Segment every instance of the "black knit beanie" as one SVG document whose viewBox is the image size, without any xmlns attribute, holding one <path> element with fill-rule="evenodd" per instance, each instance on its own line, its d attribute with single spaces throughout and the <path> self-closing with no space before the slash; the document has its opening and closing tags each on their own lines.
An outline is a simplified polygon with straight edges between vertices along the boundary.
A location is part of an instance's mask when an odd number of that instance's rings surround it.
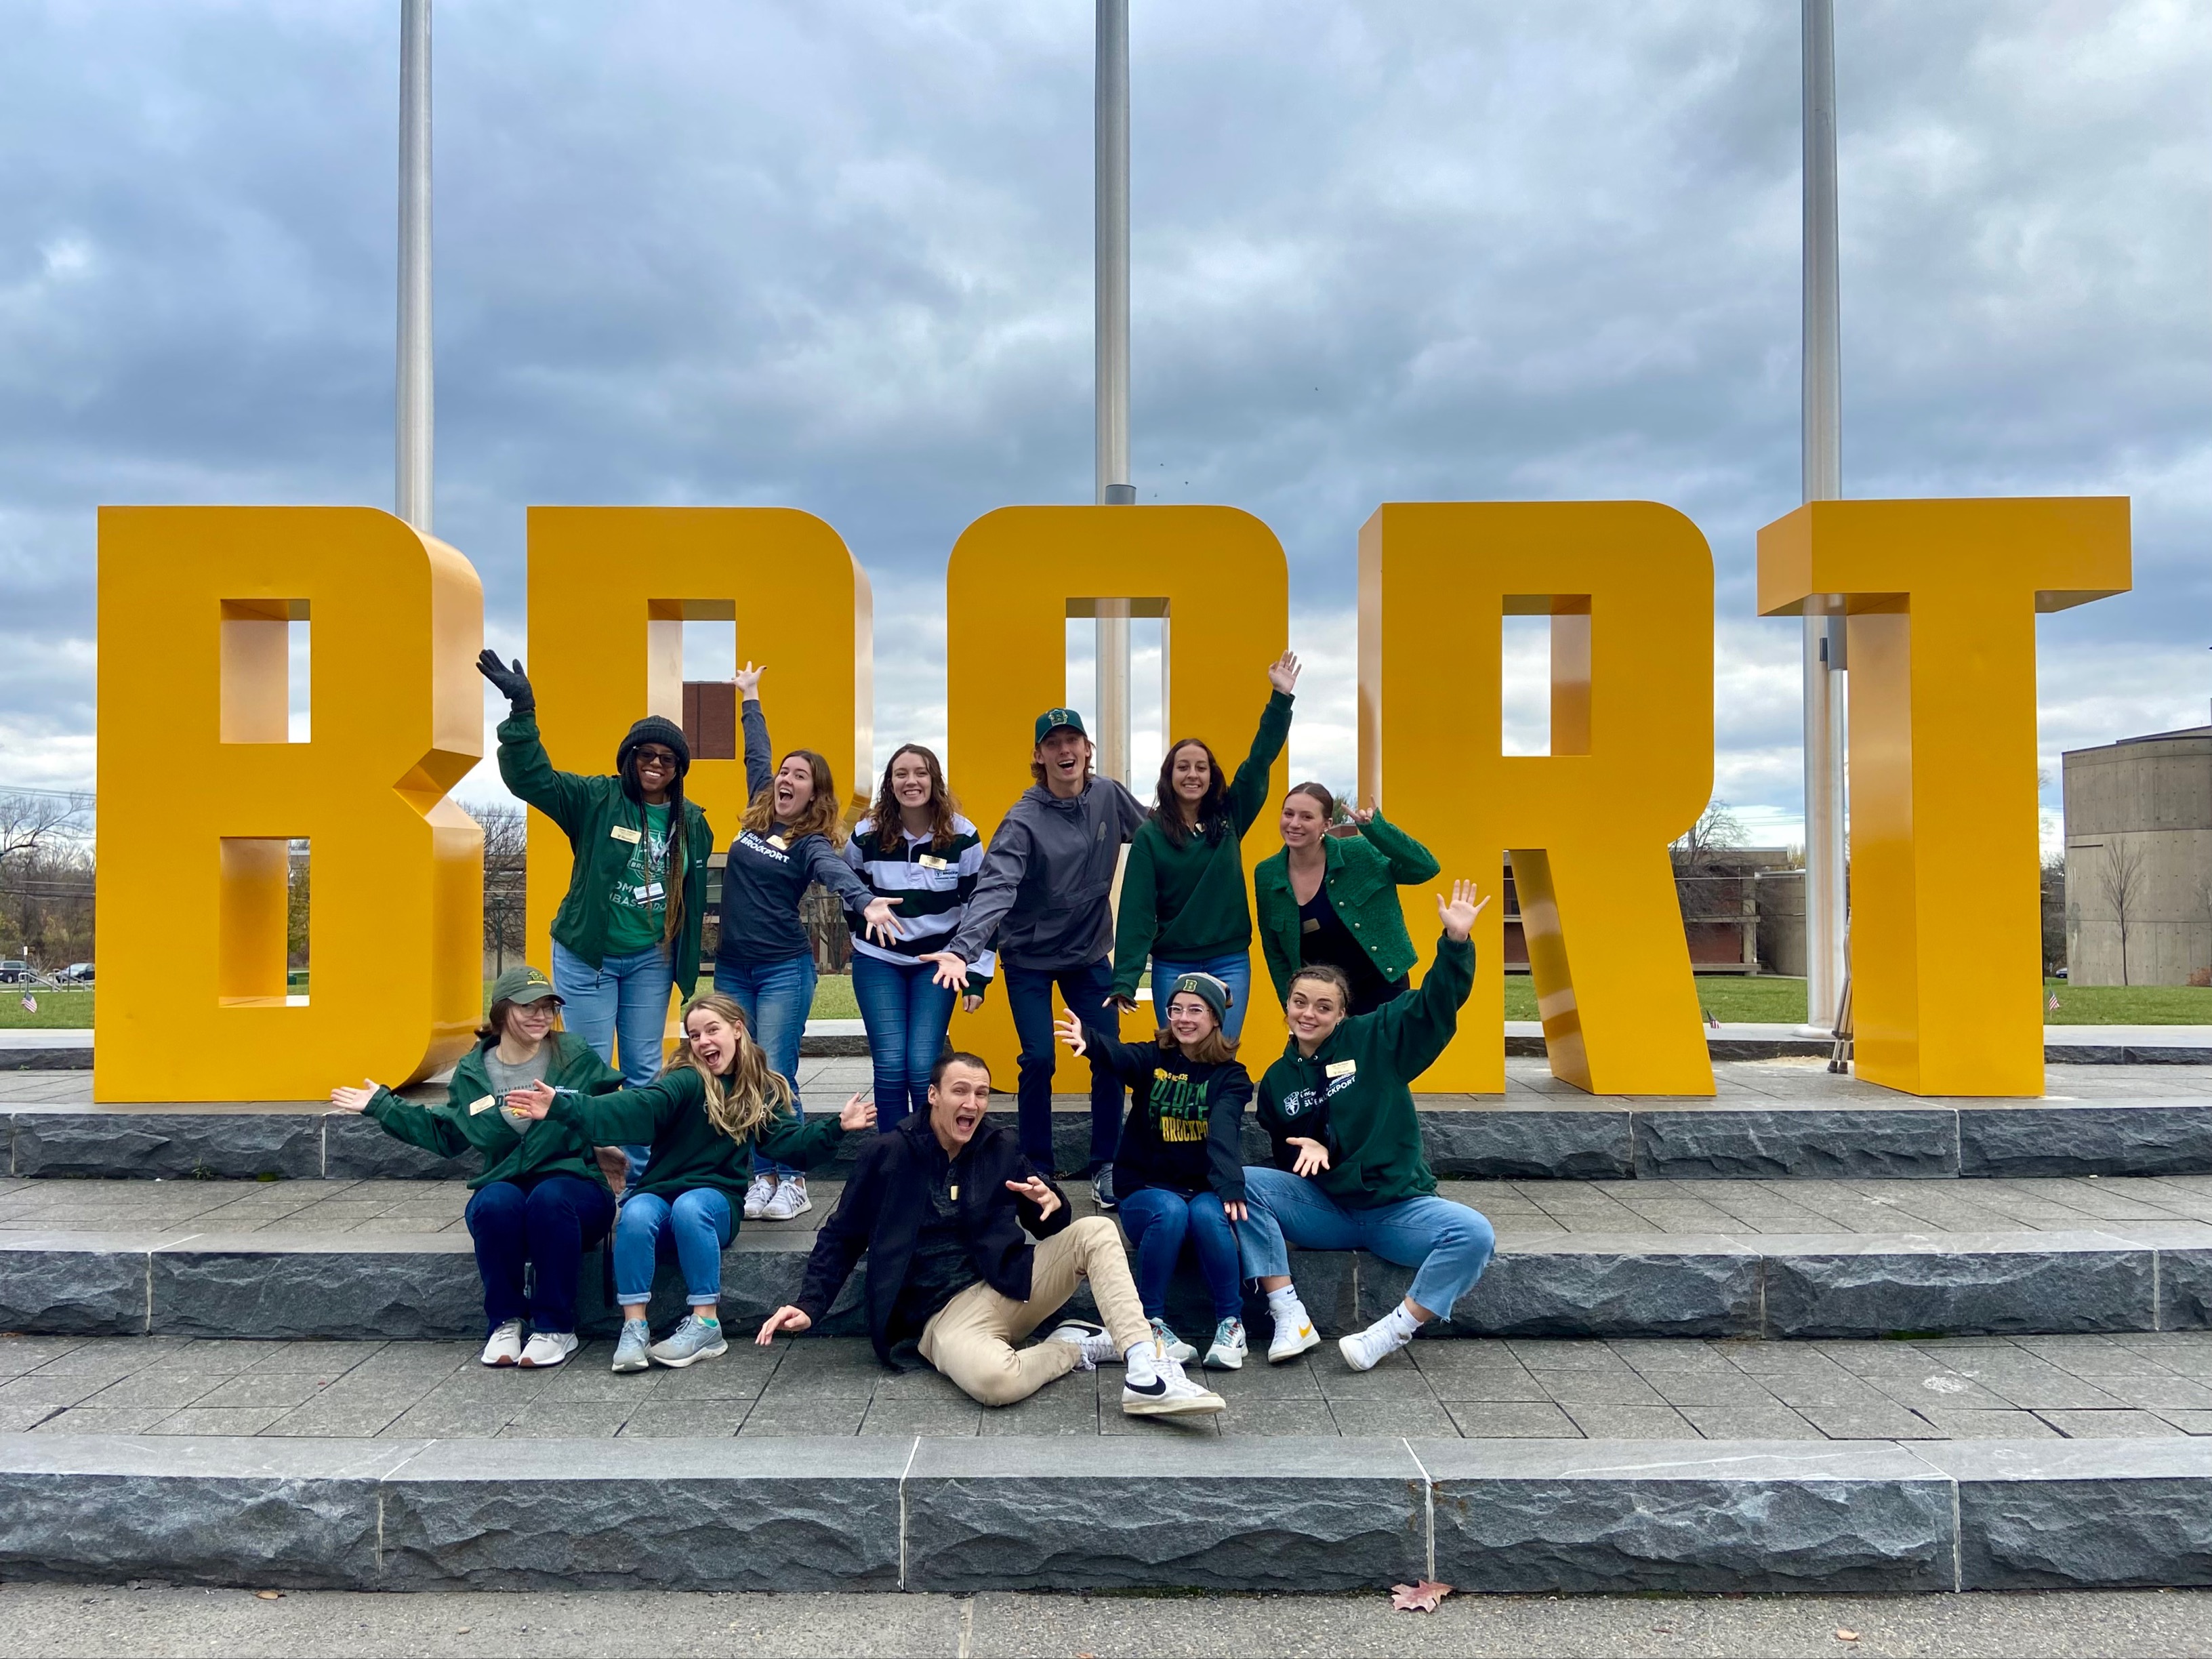
<svg viewBox="0 0 2212 1659">
<path fill-rule="evenodd" d="M 620 774 L 625 772 L 633 750 L 645 743 L 659 743 L 669 748 L 676 756 L 678 776 L 686 775 L 691 759 L 688 742 L 680 726 L 661 716 L 650 715 L 635 722 L 618 746 L 615 769 Z"/>
</svg>

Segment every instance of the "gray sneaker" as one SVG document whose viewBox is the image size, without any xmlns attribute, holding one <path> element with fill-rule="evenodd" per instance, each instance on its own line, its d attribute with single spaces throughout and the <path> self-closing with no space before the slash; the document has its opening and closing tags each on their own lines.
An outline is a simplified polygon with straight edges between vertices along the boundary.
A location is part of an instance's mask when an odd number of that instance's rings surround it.
<svg viewBox="0 0 2212 1659">
<path fill-rule="evenodd" d="M 1114 1185 L 1113 1164 L 1109 1161 L 1100 1164 L 1091 1180 L 1095 1205 L 1100 1211 L 1113 1211 L 1118 1206 Z"/>
<path fill-rule="evenodd" d="M 647 1352 L 653 1362 L 672 1368 L 684 1368 L 703 1358 L 720 1356 L 728 1351 L 720 1322 L 687 1314 L 674 1331 L 662 1341 L 651 1345 Z"/>
<path fill-rule="evenodd" d="M 649 1369 L 648 1347 L 650 1341 L 650 1327 L 645 1320 L 626 1320 L 623 1323 L 613 1357 L 611 1370 L 617 1373 L 640 1372 Z"/>
</svg>

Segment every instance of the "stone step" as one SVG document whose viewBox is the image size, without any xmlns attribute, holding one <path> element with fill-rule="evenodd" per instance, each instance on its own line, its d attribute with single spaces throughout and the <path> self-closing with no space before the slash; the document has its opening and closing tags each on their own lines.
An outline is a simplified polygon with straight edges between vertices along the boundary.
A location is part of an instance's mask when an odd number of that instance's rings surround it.
<svg viewBox="0 0 2212 1659">
<path fill-rule="evenodd" d="M 284 1440 L 18 1434 L 0 1437 L 0 1572 L 49 1578 L 349 1589 L 1074 1590 L 1347 1591 L 1437 1577 L 1470 1592 L 1909 1592 L 2212 1583 L 2204 1540 L 2212 1515 L 2212 1445 L 2196 1441 L 1888 1443 L 1318 1440 L 846 1437 L 785 1441 L 773 1461 L 739 1440 Z"/>
<path fill-rule="evenodd" d="M 1477 1286 L 1431 1329 L 1432 1335 L 1769 1338 L 2200 1330 L 2212 1327 L 2212 1224 L 2114 1221 L 2099 1229 L 1982 1233 L 1692 1234 L 1500 1233 L 1498 1254 Z M 258 1338 L 408 1339 L 469 1336 L 481 1332 L 480 1291 L 469 1238 L 460 1231 L 391 1233 L 292 1231 L 274 1227 L 257 1231 L 0 1231 L 0 1330 L 53 1334 Z M 1292 1268 L 1304 1301 L 1324 1334 L 1337 1334 L 1377 1319 L 1407 1292 L 1411 1271 L 1363 1252 L 1295 1251 Z M 744 1229 L 723 1256 L 723 1312 L 733 1329 L 747 1329 L 797 1295 L 813 1235 L 801 1230 Z M 607 1334 L 616 1321 L 605 1250 L 586 1257 L 579 1323 L 586 1333 Z M 1182 1274 L 1170 1296 L 1169 1317 L 1180 1329 L 1206 1330 L 1212 1322 L 1194 1275 Z M 860 1335 L 864 1261 L 827 1320 L 823 1334 Z M 674 1318 L 683 1304 L 672 1262 L 664 1264 L 653 1305 L 657 1322 Z M 1270 1328 L 1256 1297 L 1244 1312 L 1255 1332 Z"/>
<path fill-rule="evenodd" d="M 2179 1096 L 2081 1102 L 1850 1105 L 1751 1103 L 1651 1106 L 1619 1103 L 1472 1105 L 1467 1096 L 1430 1096 L 1422 1100 L 1421 1130 L 1431 1167 L 1442 1177 L 1474 1179 L 1912 1179 L 2212 1174 L 2212 1097 Z M 481 1167 L 475 1157 L 446 1160 L 389 1136 L 374 1122 L 302 1102 L 220 1108 L 18 1106 L 0 1114 L 0 1172 L 20 1176 L 110 1179 L 249 1178 L 465 1179 Z M 1083 1168 L 1090 1147 L 1087 1106 L 1068 1097 L 1054 1118 L 1056 1158 L 1063 1170 Z M 1266 1138 L 1247 1120 L 1246 1159 L 1265 1161 Z M 850 1150 L 830 1170 L 849 1169 Z M 992 1115 L 1012 1128 L 1012 1111 Z"/>
</svg>

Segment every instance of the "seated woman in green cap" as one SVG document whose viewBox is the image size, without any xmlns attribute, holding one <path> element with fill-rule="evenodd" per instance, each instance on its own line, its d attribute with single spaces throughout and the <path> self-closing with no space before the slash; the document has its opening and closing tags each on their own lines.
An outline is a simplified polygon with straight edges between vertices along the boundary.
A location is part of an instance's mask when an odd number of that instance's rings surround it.
<svg viewBox="0 0 2212 1659">
<path fill-rule="evenodd" d="M 598 1093 L 618 1088 L 622 1076 L 578 1036 L 554 1029 L 562 1004 L 550 978 L 535 968 L 519 965 L 499 976 L 478 1043 L 456 1064 L 445 1104 L 417 1104 L 370 1080 L 363 1087 L 333 1089 L 333 1107 L 368 1115 L 394 1137 L 451 1158 L 474 1148 L 484 1161 L 465 1213 L 483 1284 L 489 1337 L 479 1359 L 486 1366 L 551 1367 L 564 1362 L 576 1349 L 576 1303 L 580 1254 L 605 1239 L 616 1207 L 589 1141 L 562 1122 L 533 1121 L 505 1103 L 507 1093 L 537 1083 L 571 1092 Z M 536 1269 L 526 1309 L 525 1263 Z M 526 1316 L 532 1331 L 526 1346 L 522 1337 Z"/>
</svg>

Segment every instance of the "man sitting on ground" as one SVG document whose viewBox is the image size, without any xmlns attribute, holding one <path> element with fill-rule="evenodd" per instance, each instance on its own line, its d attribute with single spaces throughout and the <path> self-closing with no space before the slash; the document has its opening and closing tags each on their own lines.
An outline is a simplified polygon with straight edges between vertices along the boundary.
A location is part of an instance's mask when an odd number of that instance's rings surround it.
<svg viewBox="0 0 2212 1659">
<path fill-rule="evenodd" d="M 984 1406 L 1012 1405 L 1070 1371 L 1121 1358 L 1127 1364 L 1122 1410 L 1134 1416 L 1214 1413 L 1224 1408 L 1220 1397 L 1191 1382 L 1156 1339 L 1137 1295 L 1117 1228 L 1103 1216 L 1073 1220 L 1063 1194 L 1020 1153 L 1015 1134 L 987 1121 L 991 1079 L 984 1060 L 958 1051 L 939 1060 L 932 1074 L 927 1117 L 914 1113 L 862 1150 L 835 1212 L 818 1234 L 797 1304 L 779 1308 L 759 1328 L 757 1343 L 770 1346 L 777 1332 L 802 1333 L 823 1320 L 864 1251 L 869 1259 L 866 1297 L 868 1332 L 879 1358 L 895 1370 L 913 1369 L 915 1354 Z M 1108 1330 L 1079 1322 L 1063 1322 L 1046 1340 L 1019 1350 L 1013 1345 L 1058 1312 L 1087 1277 Z"/>
</svg>

